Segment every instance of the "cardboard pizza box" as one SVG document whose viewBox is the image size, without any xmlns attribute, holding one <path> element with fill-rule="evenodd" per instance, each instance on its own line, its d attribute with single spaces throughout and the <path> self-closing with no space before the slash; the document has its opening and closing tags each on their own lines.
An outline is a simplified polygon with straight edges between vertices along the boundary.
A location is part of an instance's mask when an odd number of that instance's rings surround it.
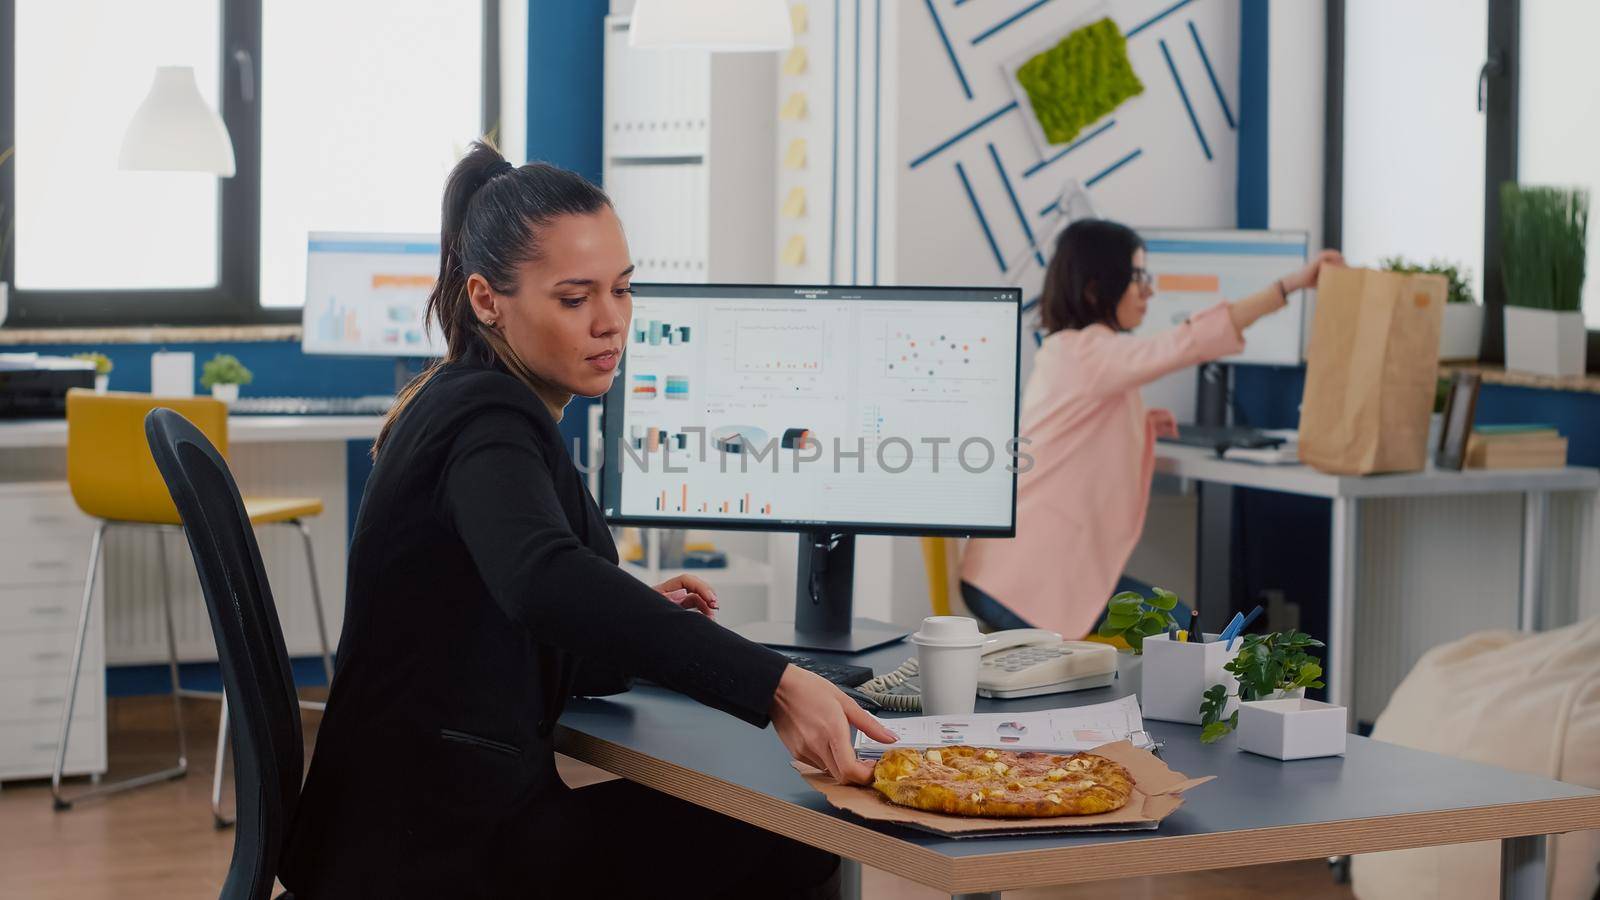
<svg viewBox="0 0 1600 900">
<path fill-rule="evenodd" d="M 811 786 L 823 794 L 832 806 L 870 821 L 890 823 L 953 838 L 1032 834 L 1156 830 L 1162 821 L 1183 805 L 1183 793 L 1212 780 L 1215 776 L 1192 778 L 1174 771 L 1151 752 L 1133 747 L 1128 741 L 1119 741 L 1090 751 L 1123 765 L 1135 782 L 1129 802 L 1120 810 L 1096 815 L 1022 819 L 967 817 L 925 811 L 893 805 L 871 787 L 837 784 L 825 773 L 803 769 L 802 774 Z"/>
</svg>

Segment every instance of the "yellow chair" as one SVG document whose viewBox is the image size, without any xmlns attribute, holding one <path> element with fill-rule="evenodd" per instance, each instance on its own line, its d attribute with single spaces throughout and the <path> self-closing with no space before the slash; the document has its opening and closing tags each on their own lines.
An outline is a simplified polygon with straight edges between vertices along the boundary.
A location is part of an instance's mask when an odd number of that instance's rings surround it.
<svg viewBox="0 0 1600 900">
<path fill-rule="evenodd" d="M 195 424 L 224 455 L 227 451 L 227 406 L 213 398 L 159 398 L 146 394 L 93 392 L 75 388 L 67 396 L 68 449 L 67 462 L 69 488 L 80 510 L 100 520 L 91 541 L 90 556 L 52 779 L 54 807 L 63 811 L 79 800 L 184 776 L 187 770 L 187 742 L 181 714 L 182 696 L 223 700 L 222 693 L 182 689 L 179 683 L 177 652 L 170 595 L 162 591 L 178 749 L 176 766 L 102 785 L 70 798 L 62 795 L 61 784 L 92 599 L 106 531 L 112 527 L 135 527 L 155 529 L 163 588 L 171 590 L 163 539 L 168 532 L 181 531 L 181 520 L 151 455 L 144 431 L 144 417 L 155 407 L 171 408 Z M 320 498 L 245 498 L 246 510 L 253 526 L 280 525 L 298 528 L 304 545 L 325 671 L 331 684 L 332 665 L 310 531 L 304 520 L 324 511 Z M 220 811 L 220 786 L 228 715 L 224 702 L 218 740 L 218 767 L 213 789 L 213 810 L 219 825 L 227 824 Z M 302 707 L 321 708 L 322 704 L 302 702 Z"/>
</svg>

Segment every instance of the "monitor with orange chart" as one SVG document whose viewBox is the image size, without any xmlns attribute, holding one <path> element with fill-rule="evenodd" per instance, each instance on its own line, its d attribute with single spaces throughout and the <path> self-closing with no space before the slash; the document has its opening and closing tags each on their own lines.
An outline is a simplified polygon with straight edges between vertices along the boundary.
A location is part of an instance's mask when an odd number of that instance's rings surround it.
<svg viewBox="0 0 1600 900">
<path fill-rule="evenodd" d="M 1154 295 L 1144 322 L 1135 333 L 1151 334 L 1171 328 L 1195 313 L 1224 300 L 1237 300 L 1272 285 L 1275 281 L 1304 267 L 1308 256 L 1308 237 L 1305 231 L 1140 228 L 1146 251 L 1146 269 L 1154 276 Z M 1304 335 L 1308 323 L 1306 291 L 1290 295 L 1288 308 L 1260 320 L 1249 329 L 1245 351 L 1220 361 L 1230 363 L 1294 366 L 1302 363 Z"/>
<path fill-rule="evenodd" d="M 439 271 L 440 244 L 438 234 L 313 232 L 308 235 L 307 280 L 303 319 L 302 349 L 306 354 L 395 357 L 434 357 L 442 355 L 444 343 L 436 329 L 424 326 L 424 308 Z"/>
</svg>

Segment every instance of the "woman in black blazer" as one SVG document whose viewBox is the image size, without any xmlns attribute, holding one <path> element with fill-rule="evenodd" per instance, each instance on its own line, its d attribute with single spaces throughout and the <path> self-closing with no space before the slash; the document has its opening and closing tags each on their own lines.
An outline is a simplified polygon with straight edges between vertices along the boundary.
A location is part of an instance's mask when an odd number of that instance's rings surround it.
<svg viewBox="0 0 1600 900">
<path fill-rule="evenodd" d="M 379 436 L 349 558 L 347 607 L 336 673 L 280 876 L 298 900 L 328 897 L 825 896 L 837 889 L 837 858 L 625 781 L 569 791 L 555 772 L 551 736 L 566 697 L 626 691 L 628 674 L 647 677 L 761 728 L 770 721 L 793 757 L 860 784 L 872 773 L 851 751 L 851 724 L 882 741 L 894 736 L 827 682 L 712 622 L 716 594 L 703 581 L 685 576 L 651 590 L 620 569 L 610 533 L 563 447 L 556 424 L 572 395 L 599 396 L 611 387 L 631 317 L 630 258 L 622 227 L 603 192 L 576 174 L 539 163 L 514 168 L 487 145 L 476 144 L 450 175 L 444 198 L 440 276 L 427 307 L 447 341 L 447 357 L 406 387 Z"/>
</svg>

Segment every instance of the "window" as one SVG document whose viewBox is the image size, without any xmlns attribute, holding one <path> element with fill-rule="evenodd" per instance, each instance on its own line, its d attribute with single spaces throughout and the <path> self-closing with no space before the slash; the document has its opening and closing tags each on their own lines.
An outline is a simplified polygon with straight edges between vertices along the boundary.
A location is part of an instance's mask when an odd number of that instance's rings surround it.
<svg viewBox="0 0 1600 900">
<path fill-rule="evenodd" d="M 1586 67 L 1592 35 L 1600 28 L 1600 5 L 1576 2 L 1525 3 L 1520 0 L 1453 0 L 1432 4 L 1387 4 L 1374 0 L 1328 0 L 1328 95 L 1324 234 L 1331 245 L 1342 247 L 1353 262 L 1368 264 L 1395 252 L 1425 260 L 1435 256 L 1463 262 L 1473 269 L 1474 286 L 1487 308 L 1482 356 L 1491 363 L 1501 360 L 1504 289 L 1499 277 L 1499 185 L 1508 180 L 1589 188 L 1592 204 L 1600 203 L 1600 157 L 1591 151 L 1600 140 L 1600 96 Z M 1589 368 L 1600 372 L 1600 219 L 1589 229 L 1589 267 L 1584 289 L 1584 310 L 1589 327 Z"/>
<path fill-rule="evenodd" d="M 0 201 L 16 229 L 11 253 L 0 261 L 0 280 L 13 284 L 10 325 L 295 322 L 303 299 L 307 231 L 436 231 L 443 179 L 468 142 L 498 125 L 502 77 L 525 78 L 526 0 L 345 0 L 333 4 L 299 0 L 0 0 L 0 151 L 15 145 L 12 164 L 0 165 Z M 226 180 L 195 173 L 122 172 L 115 165 L 123 131 L 159 65 L 193 65 L 201 94 L 222 116 L 234 144 L 238 174 Z M 501 6 L 511 7 L 523 40 L 501 40 Z M 506 149 L 521 156 L 519 136 Z"/>
<path fill-rule="evenodd" d="M 1600 4 L 1571 2 L 1537 2 L 1522 4 L 1520 26 L 1518 160 L 1520 179 L 1528 183 L 1583 187 L 1589 190 L 1592 210 L 1600 207 L 1600 94 L 1595 90 L 1593 71 L 1589 66 L 1595 34 L 1600 34 Z M 1590 329 L 1600 329 L 1600 216 L 1592 215 L 1588 235 L 1588 270 L 1583 293 L 1584 312 Z"/>
</svg>

